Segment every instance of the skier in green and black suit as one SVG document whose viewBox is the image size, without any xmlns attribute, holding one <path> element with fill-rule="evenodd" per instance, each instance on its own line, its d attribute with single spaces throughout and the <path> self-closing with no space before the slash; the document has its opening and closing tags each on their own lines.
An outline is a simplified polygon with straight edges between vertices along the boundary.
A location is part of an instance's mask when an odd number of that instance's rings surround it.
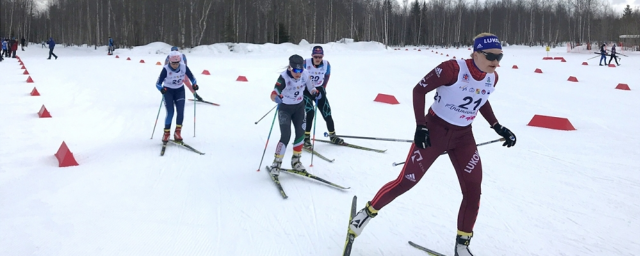
<svg viewBox="0 0 640 256">
<path fill-rule="evenodd" d="M 309 74 L 309 77 L 323 97 L 317 100 L 317 105 L 318 111 L 323 117 L 326 123 L 330 138 L 332 143 L 337 144 L 342 144 L 344 143 L 343 139 L 335 135 L 335 128 L 330 105 L 326 95 L 326 87 L 328 83 L 331 71 L 331 66 L 329 62 L 323 59 L 324 55 L 323 47 L 319 46 L 314 46 L 312 52 L 312 58 L 306 59 L 305 62 L 305 68 Z M 304 93 L 305 108 L 307 123 L 305 130 L 304 147 L 311 149 L 312 145 L 310 137 L 314 115 L 314 107 L 315 97 L 308 92 L 306 90 Z"/>
</svg>

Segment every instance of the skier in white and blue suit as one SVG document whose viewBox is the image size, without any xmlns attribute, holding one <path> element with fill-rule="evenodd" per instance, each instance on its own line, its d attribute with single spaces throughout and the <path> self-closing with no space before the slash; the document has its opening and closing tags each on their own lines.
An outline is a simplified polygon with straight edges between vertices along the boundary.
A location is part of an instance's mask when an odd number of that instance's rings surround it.
<svg viewBox="0 0 640 256">
<path fill-rule="evenodd" d="M 156 84 L 157 89 L 163 94 L 167 114 L 165 122 L 164 134 L 162 138 L 162 142 L 167 142 L 170 135 L 170 130 L 174 112 L 174 104 L 177 111 L 176 123 L 176 127 L 174 135 L 174 140 L 179 142 L 182 141 L 181 130 L 184 117 L 185 95 L 184 85 L 183 82 L 186 75 L 192 83 L 194 91 L 199 89 L 196 80 L 189 68 L 182 62 L 182 54 L 177 51 L 172 51 L 169 56 L 169 64 L 164 66 Z"/>
</svg>

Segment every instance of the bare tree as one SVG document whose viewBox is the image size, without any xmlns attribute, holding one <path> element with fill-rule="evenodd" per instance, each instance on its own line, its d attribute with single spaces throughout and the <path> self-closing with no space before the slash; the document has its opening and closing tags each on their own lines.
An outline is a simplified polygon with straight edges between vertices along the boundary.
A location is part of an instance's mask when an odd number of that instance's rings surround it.
<svg viewBox="0 0 640 256">
<path fill-rule="evenodd" d="M 295 42 L 304 39 L 317 43 L 325 43 L 347 37 L 362 40 L 380 41 L 387 45 L 419 44 L 444 45 L 467 43 L 476 33 L 491 32 L 499 35 L 502 40 L 517 44 L 557 44 L 561 42 L 586 43 L 592 41 L 615 41 L 620 34 L 640 34 L 640 10 L 629 7 L 623 14 L 614 12 L 607 0 L 402 0 L 181 0 L 177 1 L 159 0 L 49 0 L 49 4 L 45 11 L 34 11 L 34 0 L 0 0 L 0 36 L 44 39 L 53 36 L 58 43 L 79 45 L 84 44 L 99 46 L 106 43 L 106 36 L 112 36 L 119 45 L 127 47 L 161 41 L 174 45 L 191 46 L 221 42 L 281 43 L 285 40 Z"/>
</svg>

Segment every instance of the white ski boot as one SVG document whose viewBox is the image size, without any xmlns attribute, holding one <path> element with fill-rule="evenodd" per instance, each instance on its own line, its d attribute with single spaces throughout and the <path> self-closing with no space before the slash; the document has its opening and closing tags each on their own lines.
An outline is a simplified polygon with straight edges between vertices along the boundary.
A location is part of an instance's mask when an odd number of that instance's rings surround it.
<svg viewBox="0 0 640 256">
<path fill-rule="evenodd" d="M 470 243 L 470 241 L 473 235 L 473 233 L 468 233 L 457 230 L 456 242 L 455 251 L 455 256 L 473 256 L 468 247 Z"/>
<path fill-rule="evenodd" d="M 291 160 L 291 165 L 294 170 L 306 172 L 306 170 L 304 166 L 300 161 L 301 155 L 300 153 L 294 153 Z"/>
<path fill-rule="evenodd" d="M 360 210 L 352 219 L 349 226 L 349 233 L 355 235 L 356 237 L 360 235 L 362 231 L 371 219 L 377 216 L 378 209 L 377 211 L 371 206 L 370 202 L 367 202 L 366 207 Z"/>
<path fill-rule="evenodd" d="M 270 175 L 274 176 L 278 176 L 280 172 L 283 156 L 279 155 L 276 155 L 272 164 L 270 167 L 271 167 Z"/>
</svg>

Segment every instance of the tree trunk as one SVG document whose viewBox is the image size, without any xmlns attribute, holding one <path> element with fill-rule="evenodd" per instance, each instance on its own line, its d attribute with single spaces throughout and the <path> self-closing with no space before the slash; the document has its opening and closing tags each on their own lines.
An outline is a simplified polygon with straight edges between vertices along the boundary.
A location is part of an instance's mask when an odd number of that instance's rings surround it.
<svg viewBox="0 0 640 256">
<path fill-rule="evenodd" d="M 201 45 L 201 42 L 207 27 L 207 21 L 210 10 L 213 3 L 213 0 L 208 0 L 210 1 L 205 1 L 203 10 L 200 18 L 199 25 L 200 34 L 198 39 L 197 40 L 197 45 Z"/>
<path fill-rule="evenodd" d="M 100 40 L 100 19 L 100 5 L 99 7 L 100 1 L 96 1 L 96 30 L 95 45 L 96 49 L 99 44 Z"/>
<path fill-rule="evenodd" d="M 107 32 L 108 36 L 110 36 L 112 32 L 110 27 L 111 25 L 111 15 L 112 11 L 111 0 L 108 0 L 107 21 Z"/>
</svg>

